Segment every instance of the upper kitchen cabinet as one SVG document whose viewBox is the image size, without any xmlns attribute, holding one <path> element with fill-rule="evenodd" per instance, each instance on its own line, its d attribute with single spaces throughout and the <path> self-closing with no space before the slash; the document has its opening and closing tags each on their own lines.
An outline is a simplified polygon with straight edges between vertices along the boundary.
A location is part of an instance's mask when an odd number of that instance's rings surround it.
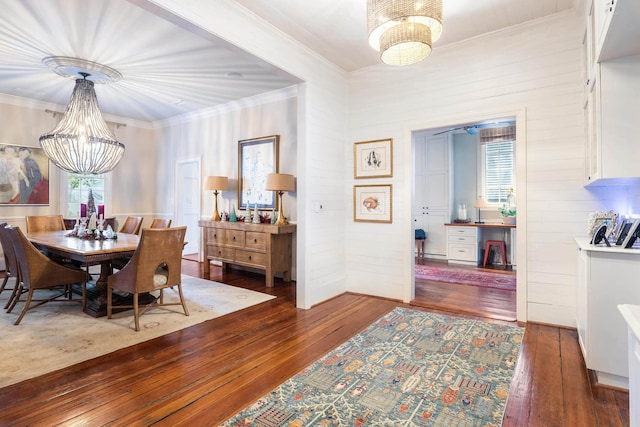
<svg viewBox="0 0 640 427">
<path fill-rule="evenodd" d="M 585 106 L 587 138 L 587 184 L 617 184 L 628 185 L 640 180 L 640 145 L 637 140 L 640 109 L 640 55 L 625 57 L 596 64 L 592 79 L 589 86 L 589 92 Z"/>
<path fill-rule="evenodd" d="M 602 62 L 617 58 L 636 55 L 640 54 L 640 1 L 636 0 L 593 0 L 593 13 L 592 19 L 593 39 L 595 43 L 595 62 Z"/>
</svg>

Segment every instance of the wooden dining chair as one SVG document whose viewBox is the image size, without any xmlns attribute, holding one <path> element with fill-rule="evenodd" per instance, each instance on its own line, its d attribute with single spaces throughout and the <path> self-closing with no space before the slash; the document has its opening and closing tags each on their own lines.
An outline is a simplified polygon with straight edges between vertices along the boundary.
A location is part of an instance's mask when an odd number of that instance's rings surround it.
<svg viewBox="0 0 640 427">
<path fill-rule="evenodd" d="M 41 253 L 26 237 L 19 228 L 10 226 L 4 228 L 13 246 L 20 274 L 17 294 L 7 311 L 11 312 L 18 302 L 24 301 L 24 308 L 13 325 L 18 325 L 28 311 L 48 302 L 55 301 L 80 301 L 73 299 L 72 284 L 82 284 L 82 309 L 86 304 L 86 274 L 83 270 L 66 267 L 53 261 Z M 33 299 L 34 290 L 51 289 L 62 286 L 61 291 L 45 299 Z M 24 293 L 28 294 L 25 301 L 20 298 Z"/>
<path fill-rule="evenodd" d="M 171 219 L 161 218 L 154 218 L 151 223 L 150 228 L 169 228 L 171 225 L 172 221 Z"/>
<path fill-rule="evenodd" d="M 26 216 L 27 233 L 43 232 L 52 231 L 61 231 L 66 229 L 62 215 L 39 215 L 35 216 Z"/>
<path fill-rule="evenodd" d="M 0 294 L 4 291 L 12 291 L 12 293 L 4 307 L 6 309 L 10 306 L 19 288 L 19 270 L 12 243 L 5 229 L 8 223 L 0 223 L 0 243 L 3 252 L 5 263 L 5 276 L 2 283 L 0 286 Z M 12 288 L 5 288 L 11 278 L 15 280 Z"/>
<path fill-rule="evenodd" d="M 114 308 L 133 308 L 134 314 L 135 330 L 140 331 L 139 319 L 149 308 L 177 305 L 181 305 L 186 316 L 190 315 L 183 295 L 181 284 L 181 259 L 184 240 L 186 233 L 186 226 L 160 229 L 143 228 L 139 244 L 130 261 L 123 269 L 109 276 L 107 288 L 107 316 L 110 320 Z M 113 290 L 130 293 L 133 297 L 133 305 L 113 305 Z M 169 287 L 177 287 L 180 302 L 164 302 L 163 290 Z M 159 291 L 157 298 L 151 303 L 144 306 L 142 311 L 139 306 L 139 294 L 147 293 Z"/>
<path fill-rule="evenodd" d="M 119 231 L 120 233 L 133 234 L 139 234 L 142 225 L 143 217 L 128 216 Z"/>
</svg>

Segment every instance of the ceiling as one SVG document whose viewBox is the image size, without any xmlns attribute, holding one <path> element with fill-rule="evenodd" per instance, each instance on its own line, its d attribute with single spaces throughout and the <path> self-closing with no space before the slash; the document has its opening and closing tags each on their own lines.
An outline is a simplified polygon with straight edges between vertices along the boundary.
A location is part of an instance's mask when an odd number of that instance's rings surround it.
<svg viewBox="0 0 640 427">
<path fill-rule="evenodd" d="M 42 64 L 42 59 L 52 55 L 82 58 L 112 67 L 124 75 L 121 81 L 105 85 L 95 85 L 101 110 L 108 114 L 151 122 L 225 104 L 237 100 L 284 88 L 300 82 L 296 78 L 212 35 L 204 35 L 176 17 L 170 22 L 152 12 L 146 0 L 0 0 L 0 93 L 63 105 L 67 103 L 75 83 L 54 73 Z M 366 30 L 366 0 L 325 0 L 314 2 L 295 0 L 234 0 L 239 4 L 348 72 L 380 63 L 377 53 L 368 46 Z M 571 9 L 583 0 L 443 0 L 444 35 L 434 44 L 434 49 L 478 35 Z"/>
</svg>

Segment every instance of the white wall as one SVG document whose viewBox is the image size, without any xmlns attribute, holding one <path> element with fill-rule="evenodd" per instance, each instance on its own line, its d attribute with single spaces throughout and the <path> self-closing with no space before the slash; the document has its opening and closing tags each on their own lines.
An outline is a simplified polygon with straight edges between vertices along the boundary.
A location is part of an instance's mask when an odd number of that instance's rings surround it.
<svg viewBox="0 0 640 427">
<path fill-rule="evenodd" d="M 148 125 L 118 117 L 106 117 L 107 120 L 126 124 L 115 131 L 116 137 L 126 145 L 124 157 L 111 175 L 112 189 L 106 208 L 107 214 L 121 218 L 129 214 L 142 215 L 150 218 L 153 214 L 153 201 L 155 194 L 155 177 L 156 147 L 154 143 L 154 133 Z M 44 133 L 50 131 L 58 124 L 60 117 L 55 117 L 44 110 L 64 111 L 65 106 L 58 106 L 15 97 L 3 96 L 0 100 L 0 144 L 11 144 L 40 148 L 38 138 Z M 41 206 L 20 206 L 0 205 L 0 220 L 23 227 L 25 215 L 47 215 L 64 213 L 60 201 L 60 180 L 61 172 L 53 163 L 49 162 L 49 205 Z"/>
<path fill-rule="evenodd" d="M 211 33 L 297 77 L 302 81 L 298 88 L 297 157 L 297 305 L 304 309 L 345 291 L 345 266 L 344 247 L 345 238 L 344 217 L 345 207 L 343 194 L 345 169 L 344 155 L 347 96 L 346 76 L 344 72 L 318 55 L 312 53 L 304 46 L 230 0 L 220 0 L 205 2 L 198 0 L 134 0 L 136 4 L 160 14 L 157 10 L 158 6 L 195 25 L 201 30 Z M 321 213 L 314 213 L 312 207 L 313 201 L 319 201 L 325 207 Z"/>
<path fill-rule="evenodd" d="M 609 208 L 607 196 L 587 191 L 583 186 L 584 160 L 583 101 L 581 47 L 584 21 L 572 13 L 565 13 L 541 21 L 481 37 L 435 50 L 430 58 L 414 66 L 402 68 L 378 66 L 356 72 L 350 76 L 349 142 L 392 137 L 394 141 L 394 177 L 370 182 L 391 182 L 394 187 L 393 225 L 354 223 L 350 215 L 346 215 L 348 290 L 392 298 L 406 298 L 412 285 L 410 260 L 414 242 L 411 238 L 411 177 L 410 162 L 404 162 L 411 147 L 410 132 L 434 123 L 455 125 L 472 121 L 474 114 L 481 116 L 492 110 L 522 109 L 526 111 L 526 160 L 526 192 L 518 194 L 518 207 L 526 206 L 527 223 L 521 226 L 527 231 L 518 235 L 519 244 L 525 245 L 527 257 L 519 266 L 526 264 L 526 270 L 518 273 L 518 280 L 526 279 L 526 295 L 520 295 L 525 306 L 521 312 L 529 320 L 574 326 L 576 265 L 573 235 L 584 235 L 588 212 Z M 351 204 L 351 187 L 355 183 L 350 173 L 346 176 L 345 199 Z M 348 165 L 352 162 L 352 148 L 350 144 L 344 148 Z M 460 116 L 472 120 L 456 121 Z"/>
<path fill-rule="evenodd" d="M 176 164 L 180 161 L 197 158 L 201 159 L 201 181 L 204 182 L 206 176 L 213 175 L 228 176 L 231 187 L 218 196 L 218 210 L 228 212 L 230 206 L 234 206 L 237 212 L 241 213 L 238 209 L 238 141 L 279 134 L 279 172 L 297 175 L 297 91 L 285 90 L 280 94 L 272 94 L 268 97 L 245 100 L 241 103 L 227 105 L 224 109 L 216 110 L 207 115 L 199 114 L 194 117 L 187 116 L 161 123 L 162 127 L 157 130 L 157 149 L 158 153 L 155 197 L 157 210 L 175 216 L 175 194 Z M 286 216 L 293 222 L 297 222 L 297 192 L 291 192 L 283 196 Z M 201 217 L 209 219 L 214 211 L 214 199 L 211 191 L 200 190 L 201 198 Z"/>
</svg>

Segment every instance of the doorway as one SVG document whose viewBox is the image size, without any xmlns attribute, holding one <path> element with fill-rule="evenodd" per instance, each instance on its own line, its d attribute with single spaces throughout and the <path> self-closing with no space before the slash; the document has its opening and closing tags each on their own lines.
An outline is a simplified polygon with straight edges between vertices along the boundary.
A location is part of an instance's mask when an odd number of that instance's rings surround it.
<svg viewBox="0 0 640 427">
<path fill-rule="evenodd" d="M 200 198 L 201 194 L 200 169 L 200 159 L 193 159 L 181 160 L 176 162 L 176 202 L 175 226 L 187 226 L 183 256 L 196 254 L 198 259 L 200 258 L 200 230 L 198 223 L 200 216 Z"/>
<path fill-rule="evenodd" d="M 497 116 L 453 125 L 446 124 L 412 131 L 414 165 L 413 188 L 414 202 L 412 222 L 414 229 L 425 229 L 428 242 L 431 235 L 431 247 L 426 245 L 424 259 L 415 257 L 413 267 L 414 298 L 412 304 L 434 309 L 439 309 L 506 320 L 525 319 L 526 303 L 525 294 L 517 295 L 525 287 L 516 282 L 515 290 L 502 289 L 477 282 L 483 286 L 474 286 L 465 279 L 465 283 L 443 282 L 434 277 L 415 277 L 416 268 L 424 270 L 423 266 L 430 270 L 453 270 L 466 277 L 487 277 L 501 275 L 499 280 L 514 281 L 520 275 L 511 265 L 517 265 L 515 239 L 510 243 L 513 247 L 508 265 L 480 267 L 482 259 L 464 264 L 448 263 L 447 227 L 443 224 L 466 219 L 474 229 L 473 223 L 478 220 L 474 202 L 486 189 L 484 179 L 484 167 L 479 135 L 481 129 L 493 129 L 516 125 L 516 119 L 524 120 L 524 112 L 518 115 Z M 491 209 L 482 210 L 482 220 L 497 223 L 502 223 L 495 202 Z M 516 170 L 517 160 L 514 154 L 513 161 L 513 186 L 523 175 Z M 485 240 L 494 240 L 486 237 L 478 241 L 478 257 L 482 256 Z M 524 156 L 524 142 L 516 139 L 513 145 L 515 150 L 521 149 Z M 469 212 L 467 218 L 458 218 L 459 212 Z M 482 131 L 484 136 L 498 132 Z"/>
</svg>

